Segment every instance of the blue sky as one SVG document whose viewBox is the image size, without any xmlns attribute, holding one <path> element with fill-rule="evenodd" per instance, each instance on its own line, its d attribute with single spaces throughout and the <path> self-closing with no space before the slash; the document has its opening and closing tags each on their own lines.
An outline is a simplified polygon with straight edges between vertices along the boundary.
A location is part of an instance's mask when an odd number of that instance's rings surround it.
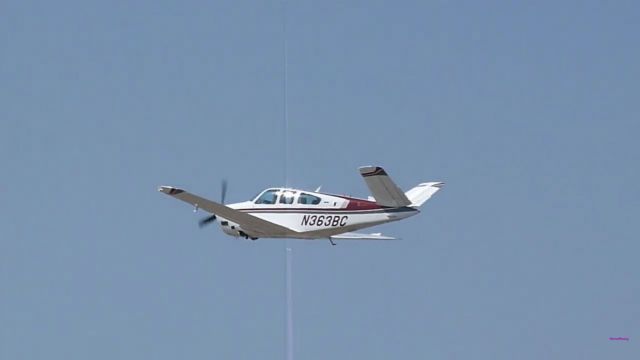
<svg viewBox="0 0 640 360">
<path fill-rule="evenodd" d="M 490 359 L 633 359 L 638 353 L 640 301 L 637 229 L 639 161 L 639 8 L 636 2 L 532 2 L 517 5 L 500 2 L 296 2 L 288 3 L 288 46 L 289 182 L 291 186 L 362 196 L 368 193 L 356 167 L 382 164 L 403 189 L 424 181 L 446 181 L 446 187 L 425 205 L 422 215 L 375 229 L 404 239 L 397 242 L 344 242 L 333 248 L 326 241 L 293 243 L 296 359 L 382 359 L 399 358 Z M 284 241 L 244 241 L 224 236 L 215 225 L 200 231 L 191 208 L 155 192 L 159 184 L 177 185 L 216 200 L 221 179 L 229 179 L 228 201 L 243 201 L 263 188 L 284 183 L 282 3 L 261 1 L 191 2 L 166 1 L 60 2 L 6 1 L 0 5 L 0 196 L 0 359 L 168 359 L 183 358 L 282 359 L 285 355 Z M 631 338 L 629 342 L 609 341 L 618 336 Z"/>
</svg>

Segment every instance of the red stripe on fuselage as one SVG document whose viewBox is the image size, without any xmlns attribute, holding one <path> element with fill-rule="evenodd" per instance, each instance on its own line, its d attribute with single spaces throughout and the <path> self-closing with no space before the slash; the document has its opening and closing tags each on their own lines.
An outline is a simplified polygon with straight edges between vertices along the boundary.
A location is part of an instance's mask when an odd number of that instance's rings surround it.
<svg viewBox="0 0 640 360">
<path fill-rule="evenodd" d="M 311 213 L 316 212 L 325 212 L 329 213 L 333 212 L 337 213 L 358 212 L 360 211 L 365 212 L 391 210 L 396 208 L 370 208 L 366 209 L 362 208 L 354 208 L 350 209 L 346 208 L 291 208 L 273 207 L 268 208 L 250 208 L 234 209 L 234 210 L 246 212 L 280 212 L 303 213 L 307 212 Z"/>
<path fill-rule="evenodd" d="M 355 200 L 349 200 L 348 204 L 347 205 L 346 210 L 366 210 L 383 209 L 382 207 L 377 204 L 373 202 L 367 201 L 357 200 L 353 199 Z"/>
<path fill-rule="evenodd" d="M 382 209 L 384 208 L 374 202 L 368 200 L 350 197 L 341 195 L 327 194 L 328 195 L 337 197 L 342 198 L 348 201 L 347 206 L 344 210 L 365 210 Z"/>
</svg>

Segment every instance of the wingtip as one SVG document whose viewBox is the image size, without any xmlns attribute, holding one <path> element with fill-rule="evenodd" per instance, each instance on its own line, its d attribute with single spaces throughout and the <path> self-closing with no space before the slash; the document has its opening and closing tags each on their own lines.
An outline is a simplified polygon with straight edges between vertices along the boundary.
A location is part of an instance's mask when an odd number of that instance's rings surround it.
<svg viewBox="0 0 640 360">
<path fill-rule="evenodd" d="M 379 166 L 374 166 L 368 165 L 370 166 L 365 166 L 359 167 L 360 174 L 364 177 L 372 176 L 377 175 L 387 175 L 387 174 L 383 168 Z"/>
<path fill-rule="evenodd" d="M 184 192 L 184 190 L 176 188 L 169 186 L 159 186 L 157 190 L 160 192 L 170 195 L 175 195 Z"/>
<path fill-rule="evenodd" d="M 441 188 L 446 184 L 443 182 L 425 182 L 417 185 L 417 187 L 430 187 Z"/>
</svg>

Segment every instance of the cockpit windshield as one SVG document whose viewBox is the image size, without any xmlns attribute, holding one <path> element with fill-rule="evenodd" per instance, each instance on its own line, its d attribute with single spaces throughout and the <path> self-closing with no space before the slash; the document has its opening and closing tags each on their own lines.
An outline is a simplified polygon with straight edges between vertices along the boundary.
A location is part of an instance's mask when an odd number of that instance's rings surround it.
<svg viewBox="0 0 640 360">
<path fill-rule="evenodd" d="M 277 199 L 278 193 L 281 191 L 278 189 L 270 189 L 265 191 L 255 200 L 255 204 L 275 204 Z"/>
</svg>

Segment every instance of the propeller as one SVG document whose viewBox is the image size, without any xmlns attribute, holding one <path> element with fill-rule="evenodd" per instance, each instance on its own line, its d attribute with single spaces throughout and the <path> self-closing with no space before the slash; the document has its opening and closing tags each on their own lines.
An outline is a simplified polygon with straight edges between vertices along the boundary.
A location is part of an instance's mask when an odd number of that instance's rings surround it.
<svg viewBox="0 0 640 360">
<path fill-rule="evenodd" d="M 228 180 L 224 179 L 221 184 L 221 203 L 224 204 L 225 204 L 226 195 L 227 191 L 227 181 Z"/>
<path fill-rule="evenodd" d="M 221 184 L 221 195 L 220 199 L 222 204 L 225 204 L 226 195 L 227 191 L 228 184 L 226 179 L 224 179 Z M 201 228 L 216 220 L 217 216 L 213 213 L 212 215 L 202 219 L 199 222 L 199 227 Z"/>
<path fill-rule="evenodd" d="M 201 228 L 212 222 L 216 220 L 217 216 L 214 214 L 210 216 L 202 219 L 199 222 L 199 227 Z"/>
</svg>

